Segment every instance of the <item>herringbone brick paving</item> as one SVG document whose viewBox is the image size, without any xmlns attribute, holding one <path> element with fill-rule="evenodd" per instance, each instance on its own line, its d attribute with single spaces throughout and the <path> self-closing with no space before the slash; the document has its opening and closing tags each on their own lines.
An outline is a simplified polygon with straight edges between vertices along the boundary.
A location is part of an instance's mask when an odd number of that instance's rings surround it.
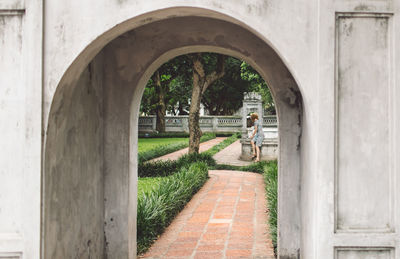
<svg viewBox="0 0 400 259">
<path fill-rule="evenodd" d="M 268 233 L 265 192 L 263 179 L 262 175 L 253 173 L 222 170 L 210 170 L 210 178 L 203 187 L 193 198 L 162 235 L 142 258 L 166 258 L 170 259 L 193 258 L 259 258 L 274 259 L 272 243 Z"/>
</svg>

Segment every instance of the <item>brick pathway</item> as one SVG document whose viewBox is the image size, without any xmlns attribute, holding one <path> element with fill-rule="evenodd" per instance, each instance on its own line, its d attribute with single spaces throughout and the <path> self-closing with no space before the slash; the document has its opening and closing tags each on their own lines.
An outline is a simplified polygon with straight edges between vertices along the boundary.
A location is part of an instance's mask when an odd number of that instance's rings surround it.
<svg viewBox="0 0 400 259">
<path fill-rule="evenodd" d="M 213 157 L 219 165 L 220 164 L 225 164 L 237 166 L 245 166 L 251 164 L 255 162 L 248 161 L 244 161 L 239 159 L 241 154 L 241 145 L 240 140 L 238 140 L 233 143 L 213 156 Z"/>
<path fill-rule="evenodd" d="M 188 153 L 188 148 L 185 148 L 172 153 L 150 160 L 150 161 L 165 160 L 175 160 L 182 156 L 183 155 Z M 199 151 L 202 152 L 206 151 L 226 139 L 226 137 L 217 137 L 213 139 L 202 143 L 200 143 Z"/>
<path fill-rule="evenodd" d="M 274 259 L 272 244 L 268 234 L 265 193 L 262 175 L 253 173 L 221 170 L 210 170 L 210 178 L 203 187 L 193 198 L 146 254 L 140 258 L 251 258 Z"/>
</svg>

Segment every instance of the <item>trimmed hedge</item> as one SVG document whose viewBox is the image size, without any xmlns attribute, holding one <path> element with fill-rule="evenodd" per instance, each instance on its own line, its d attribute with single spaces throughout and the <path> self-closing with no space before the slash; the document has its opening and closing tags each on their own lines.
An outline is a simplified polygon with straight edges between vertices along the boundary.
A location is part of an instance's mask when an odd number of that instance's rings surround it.
<svg viewBox="0 0 400 259">
<path fill-rule="evenodd" d="M 229 170 L 240 171 L 253 172 L 263 174 L 264 172 L 264 167 L 268 165 L 269 162 L 264 161 L 260 161 L 262 162 L 253 163 L 247 166 L 238 166 L 222 164 L 218 164 L 211 169 L 220 170 Z"/>
<path fill-rule="evenodd" d="M 168 132 L 162 133 L 152 132 L 150 133 L 139 133 L 139 138 L 187 138 L 189 137 L 189 133 L 183 132 Z"/>
<path fill-rule="evenodd" d="M 188 147 L 189 143 L 187 142 L 185 143 L 177 143 L 165 145 L 161 145 L 154 148 L 150 150 L 143 152 L 139 152 L 138 157 L 139 163 L 151 160 L 151 159 L 159 157 L 176 151 L 184 148 Z M 212 133 L 209 133 L 205 134 L 201 137 L 200 142 L 203 142 L 216 138 L 216 135 Z"/>
<path fill-rule="evenodd" d="M 145 163 L 143 162 L 139 164 L 138 169 L 138 177 L 154 177 L 167 176 L 173 174 L 182 168 L 196 162 L 203 162 L 212 167 L 216 165 L 216 163 L 212 156 L 212 155 L 204 153 L 197 154 L 196 152 L 192 154 L 186 154 L 182 156 L 177 160 L 169 160 L 163 161 L 161 160 L 149 163 Z"/>
<path fill-rule="evenodd" d="M 139 138 L 187 138 L 189 137 L 189 133 L 185 132 L 170 132 L 160 133 L 152 132 L 150 133 L 139 133 Z M 233 135 L 234 134 L 236 133 L 232 132 L 219 132 L 213 133 L 205 132 L 204 135 L 209 134 L 214 134 L 218 137 L 228 137 Z M 239 134 L 241 133 L 237 133 L 235 134 Z"/>
<path fill-rule="evenodd" d="M 263 175 L 266 186 L 265 186 L 267 202 L 267 206 L 269 213 L 269 222 L 270 232 L 275 253 L 276 255 L 277 243 L 277 229 L 278 217 L 277 213 L 278 195 L 278 170 L 277 161 L 271 161 L 264 167 L 264 171 Z"/>
<path fill-rule="evenodd" d="M 208 177 L 208 168 L 206 163 L 199 162 L 191 165 L 190 167 L 183 167 L 179 172 L 161 180 L 157 187 L 146 193 L 144 192 L 138 197 L 137 228 L 137 234 L 138 238 L 137 242 L 138 254 L 144 253 L 154 241 L 164 230 L 174 218 L 184 207 L 191 198 L 204 184 Z"/>
</svg>

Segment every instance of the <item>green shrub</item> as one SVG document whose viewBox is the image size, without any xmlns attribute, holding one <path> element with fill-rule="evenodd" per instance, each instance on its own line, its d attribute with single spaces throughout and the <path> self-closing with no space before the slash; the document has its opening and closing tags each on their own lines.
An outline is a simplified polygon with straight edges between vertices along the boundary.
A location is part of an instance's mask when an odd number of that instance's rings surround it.
<svg viewBox="0 0 400 259">
<path fill-rule="evenodd" d="M 265 188 L 266 192 L 266 196 L 268 205 L 267 205 L 269 213 L 269 224 L 270 232 L 275 252 L 276 254 L 277 242 L 277 229 L 278 217 L 277 213 L 278 197 L 278 170 L 277 161 L 270 161 L 264 168 L 264 179 L 266 186 Z"/>
<path fill-rule="evenodd" d="M 184 148 L 188 147 L 189 143 L 187 142 L 183 142 L 185 143 L 179 142 L 181 143 L 176 143 L 165 145 L 160 145 L 155 147 L 155 148 L 142 152 L 138 152 L 138 157 L 139 163 L 145 162 L 158 157 L 171 153 Z M 216 138 L 216 135 L 213 133 L 206 133 L 201 137 L 200 142 L 203 142 Z"/>
<path fill-rule="evenodd" d="M 222 164 L 218 164 L 213 167 L 212 168 L 212 169 L 219 170 L 226 170 L 243 171 L 259 173 L 261 174 L 264 173 L 264 167 L 270 162 L 262 161 L 261 162 L 253 163 L 249 165 L 245 166 L 238 166 Z"/>
<path fill-rule="evenodd" d="M 138 177 L 162 177 L 170 175 L 177 171 L 179 167 L 179 164 L 174 160 L 158 160 L 160 161 L 149 162 L 147 163 L 143 162 L 139 163 L 138 168 Z"/>
<path fill-rule="evenodd" d="M 232 132 L 217 132 L 215 133 L 217 137 L 229 137 L 235 134 L 239 134 L 238 133 Z"/>
<path fill-rule="evenodd" d="M 206 181 L 208 176 L 208 166 L 204 163 L 200 162 L 191 165 L 190 167 L 183 167 L 179 172 L 168 177 L 163 178 L 159 183 L 158 188 L 154 188 L 149 192 L 143 192 L 138 196 L 137 217 L 137 234 L 138 238 L 137 242 L 138 254 L 145 252 L 159 235 L 160 235 L 178 213 L 182 210 L 185 205 L 191 198 L 203 185 Z"/>
<path fill-rule="evenodd" d="M 193 163 L 199 162 L 203 162 L 207 164 L 207 165 L 211 167 L 216 165 L 216 161 L 213 159 L 212 155 L 207 153 L 208 152 L 204 152 L 202 153 L 198 153 L 186 154 L 180 157 L 177 161 L 179 165 L 179 167 L 187 166 Z"/>
<path fill-rule="evenodd" d="M 149 192 L 154 188 L 156 188 L 160 182 L 161 180 L 162 182 L 163 177 L 144 177 L 138 179 L 138 195 L 141 195 L 142 192 Z"/>
<path fill-rule="evenodd" d="M 216 162 L 215 161 L 210 154 L 202 153 L 198 154 L 194 153 L 192 154 L 186 154 L 182 156 L 177 160 L 156 161 L 149 163 L 139 163 L 138 170 L 138 177 L 152 177 L 167 176 L 173 174 L 178 171 L 183 167 L 188 166 L 193 163 L 199 162 L 203 162 L 210 166 L 215 166 Z"/>
<path fill-rule="evenodd" d="M 143 162 L 168 154 L 187 147 L 189 143 L 184 143 L 180 142 L 182 143 L 176 143 L 165 145 L 161 145 L 157 146 L 154 148 L 147 151 L 141 152 L 139 152 L 138 156 L 139 162 Z"/>
<path fill-rule="evenodd" d="M 139 133 L 139 138 L 187 138 L 189 137 L 189 133 L 183 132 L 168 132 L 162 133 L 152 132 L 150 133 Z"/>
</svg>

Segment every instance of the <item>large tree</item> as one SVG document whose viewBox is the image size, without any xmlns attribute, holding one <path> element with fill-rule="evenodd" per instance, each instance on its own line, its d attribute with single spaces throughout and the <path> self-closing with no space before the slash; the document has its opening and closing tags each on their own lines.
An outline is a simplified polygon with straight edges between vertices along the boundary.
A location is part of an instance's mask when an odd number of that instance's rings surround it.
<svg viewBox="0 0 400 259">
<path fill-rule="evenodd" d="M 225 56 L 220 54 L 204 53 L 196 53 L 190 55 L 193 63 L 193 85 L 191 101 L 189 113 L 189 153 L 199 153 L 200 138 L 202 134 L 199 123 L 199 118 L 200 104 L 202 96 L 209 86 L 219 79 L 223 77 L 225 72 L 224 70 L 225 64 Z M 215 66 L 212 65 L 215 63 Z"/>
<path fill-rule="evenodd" d="M 225 62 L 225 72 L 224 76 L 213 83 L 203 94 L 202 103 L 210 115 L 233 115 L 236 111 L 242 107 L 243 96 L 244 92 L 249 92 L 251 85 L 249 81 L 242 79 L 241 74 L 241 67 L 242 61 L 237 59 L 233 57 L 226 57 Z"/>
<path fill-rule="evenodd" d="M 166 110 L 171 108 L 171 101 L 175 103 L 176 97 L 184 90 L 180 87 L 176 87 L 176 85 L 182 86 L 183 82 L 187 83 L 187 78 L 191 77 L 190 70 L 191 72 L 191 62 L 186 55 L 183 55 L 168 61 L 155 71 L 148 83 L 144 92 L 142 99 L 141 111 L 146 114 L 156 114 L 156 130 L 159 132 L 165 132 L 165 118 Z M 186 103 L 188 97 L 182 97 L 182 99 L 186 98 Z"/>
</svg>

